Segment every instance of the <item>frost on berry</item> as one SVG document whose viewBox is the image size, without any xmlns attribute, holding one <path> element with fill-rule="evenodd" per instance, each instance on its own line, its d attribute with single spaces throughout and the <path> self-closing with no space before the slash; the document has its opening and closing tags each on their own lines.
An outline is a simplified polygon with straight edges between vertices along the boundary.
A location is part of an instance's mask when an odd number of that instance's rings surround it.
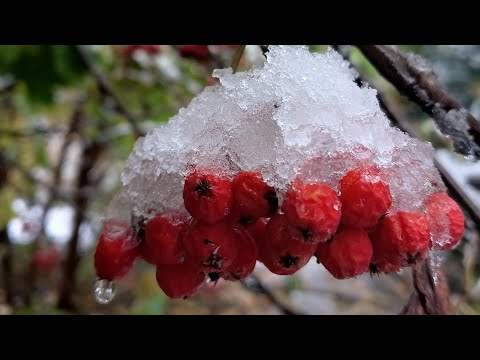
<svg viewBox="0 0 480 360">
<path fill-rule="evenodd" d="M 164 265 L 158 265 L 156 269 L 156 275 L 157 283 L 167 296 L 174 299 L 181 298 L 186 298 L 195 294 L 205 283 L 205 276 L 200 268 L 196 265 L 188 261 L 182 264 Z"/>
<path fill-rule="evenodd" d="M 459 243 L 464 233 L 464 216 L 462 211 L 458 204 L 444 192 L 440 192 L 429 196 L 426 200 L 427 215 L 430 225 L 432 246 L 434 249 L 445 250 L 449 250 Z"/>
<path fill-rule="evenodd" d="M 287 192 L 282 204 L 282 209 L 291 228 L 302 238 L 305 243 L 316 243 L 326 241 L 335 233 L 340 221 L 342 206 L 336 194 L 328 185 L 320 183 L 313 183 L 303 184 L 300 180 L 295 180 L 291 188 Z"/>
<path fill-rule="evenodd" d="M 343 279 L 355 277 L 362 274 L 368 270 L 371 260 L 373 252 L 372 245 L 367 233 L 361 229 L 356 229 L 342 228 L 328 243 L 319 243 L 316 254 L 318 260 L 336 279 Z"/>
<path fill-rule="evenodd" d="M 381 172 L 377 167 L 367 164 L 363 164 L 350 171 L 340 180 L 340 200 L 342 204 L 342 224 L 350 227 L 365 228 L 365 229 L 372 228 L 391 206 L 392 198 L 389 190 L 389 186 Z"/>
<path fill-rule="evenodd" d="M 306 265 L 313 255 L 316 249 L 316 245 L 311 242 L 305 243 L 302 238 L 297 237 L 291 230 L 286 218 L 285 214 L 276 214 L 268 221 L 265 231 L 265 235 L 258 243 L 258 259 L 272 272 L 279 275 L 292 275 Z"/>
<path fill-rule="evenodd" d="M 129 223 L 113 220 L 106 220 L 104 224 L 96 249 L 94 257 L 94 262 L 96 273 L 99 278 L 111 281 L 115 279 L 120 278 L 127 274 L 140 253 L 139 249 L 139 245 L 134 232 Z"/>
<path fill-rule="evenodd" d="M 232 185 L 230 180 L 224 176 L 215 174 L 213 171 L 202 170 L 193 172 L 186 177 L 183 193 L 184 203 L 185 207 L 192 216 L 199 221 L 204 222 L 209 224 L 213 224 L 223 219 L 230 211 L 233 205 Z"/>
<path fill-rule="evenodd" d="M 369 235 L 372 241 L 373 249 L 372 268 L 374 272 L 387 273 L 399 271 L 403 267 L 410 266 L 414 266 L 427 258 L 430 240 L 430 228 L 426 217 L 419 213 L 401 211 L 391 215 L 386 216 L 384 220 L 380 221 L 373 232 Z"/>
</svg>

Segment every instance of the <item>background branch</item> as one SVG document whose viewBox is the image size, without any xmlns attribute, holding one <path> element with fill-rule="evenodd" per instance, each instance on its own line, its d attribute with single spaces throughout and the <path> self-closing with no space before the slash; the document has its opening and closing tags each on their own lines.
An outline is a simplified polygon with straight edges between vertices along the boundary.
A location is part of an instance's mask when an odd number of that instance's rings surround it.
<svg viewBox="0 0 480 360">
<path fill-rule="evenodd" d="M 138 124 L 138 119 L 131 113 L 128 110 L 123 103 L 120 98 L 111 86 L 95 64 L 92 58 L 86 49 L 81 45 L 76 45 L 76 48 L 82 60 L 92 76 L 95 80 L 100 93 L 104 97 L 110 97 L 115 103 L 115 108 L 120 114 L 124 116 L 130 125 L 135 139 L 144 135 L 140 128 Z"/>
<path fill-rule="evenodd" d="M 394 46 L 378 45 L 356 45 L 375 68 L 405 96 L 418 105 L 427 114 L 433 118 L 440 131 L 453 141 L 455 151 L 465 155 L 480 157 L 480 123 L 473 116 L 442 88 L 431 68 L 419 55 L 404 53 Z"/>
</svg>

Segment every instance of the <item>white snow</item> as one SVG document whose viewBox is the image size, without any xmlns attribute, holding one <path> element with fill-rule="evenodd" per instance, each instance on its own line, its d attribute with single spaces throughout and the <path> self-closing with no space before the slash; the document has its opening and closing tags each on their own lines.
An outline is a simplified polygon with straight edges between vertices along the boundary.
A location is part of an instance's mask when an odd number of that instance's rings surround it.
<svg viewBox="0 0 480 360">
<path fill-rule="evenodd" d="M 220 84 L 207 87 L 164 126 L 150 130 L 146 136 L 138 140 L 121 176 L 123 186 L 121 192 L 109 207 L 106 218 L 117 217 L 126 219 L 131 209 L 135 215 L 148 216 L 148 210 L 166 211 L 184 211 L 182 193 L 184 177 L 194 166 L 219 169 L 231 175 L 240 170 L 260 171 L 268 183 L 278 188 L 281 197 L 296 175 L 308 180 L 325 181 L 337 190 L 338 180 L 360 160 L 373 162 L 386 173 L 393 197 L 392 210 L 423 210 L 422 204 L 425 197 L 433 192 L 444 191 L 445 187 L 432 161 L 434 151 L 430 143 L 421 142 L 392 127 L 379 106 L 375 90 L 367 87 L 359 88 L 354 82 L 354 75 L 340 55 L 331 49 L 324 54 L 311 54 L 305 46 L 271 46 L 264 65 L 245 72 L 233 74 L 231 69 L 215 70 L 214 76 L 220 78 Z"/>
</svg>

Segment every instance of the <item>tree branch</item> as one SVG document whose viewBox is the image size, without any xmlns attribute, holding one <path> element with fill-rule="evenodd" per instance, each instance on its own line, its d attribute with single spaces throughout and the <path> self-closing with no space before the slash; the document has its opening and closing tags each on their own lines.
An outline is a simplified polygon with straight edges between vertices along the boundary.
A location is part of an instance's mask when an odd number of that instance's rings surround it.
<svg viewBox="0 0 480 360">
<path fill-rule="evenodd" d="M 144 135 L 138 124 L 138 119 L 131 113 L 128 110 L 120 99 L 120 98 L 107 81 L 95 64 L 89 53 L 84 49 L 82 45 L 76 45 L 76 49 L 85 65 L 95 80 L 100 93 L 104 97 L 110 97 L 115 103 L 115 108 L 117 112 L 124 116 L 130 125 L 131 128 L 134 135 L 135 139 Z"/>
<path fill-rule="evenodd" d="M 255 283 L 252 285 L 250 285 L 245 281 L 241 282 L 244 287 L 248 290 L 258 292 L 266 296 L 269 301 L 274 305 L 285 315 L 301 315 L 293 310 L 287 306 L 281 301 L 266 287 L 263 284 L 255 275 L 252 274 L 247 278 Z"/>
<path fill-rule="evenodd" d="M 405 54 L 394 46 L 378 45 L 356 45 L 375 68 L 403 94 L 418 105 L 423 111 L 434 119 L 439 130 L 453 141 L 455 151 L 468 156 L 480 157 L 480 123 L 461 105 L 442 88 L 432 70 L 420 56 L 413 54 Z"/>
<path fill-rule="evenodd" d="M 3 283 L 6 296 L 6 300 L 9 305 L 13 305 L 14 292 L 13 285 L 13 272 L 12 268 L 13 256 L 13 250 L 12 245 L 8 236 L 7 229 L 6 227 L 0 230 L 0 242 L 4 247 L 3 257 L 0 257 L 3 276 Z"/>
<path fill-rule="evenodd" d="M 73 292 L 75 288 L 75 275 L 77 266 L 80 259 L 77 252 L 80 227 L 86 217 L 86 213 L 89 197 L 81 190 L 90 185 L 90 171 L 95 165 L 103 149 L 103 144 L 96 142 L 84 143 L 77 187 L 77 195 L 75 199 L 75 204 L 74 223 L 71 237 L 68 243 L 68 251 L 64 266 L 63 277 L 61 281 L 59 295 L 58 308 L 75 311 L 76 307 L 73 301 Z"/>
<path fill-rule="evenodd" d="M 412 270 L 414 289 L 408 303 L 402 310 L 400 314 L 405 315 L 446 315 L 450 313 L 450 309 L 448 287 L 444 274 L 437 269 L 438 284 L 434 283 L 432 269 L 428 259 Z"/>
</svg>

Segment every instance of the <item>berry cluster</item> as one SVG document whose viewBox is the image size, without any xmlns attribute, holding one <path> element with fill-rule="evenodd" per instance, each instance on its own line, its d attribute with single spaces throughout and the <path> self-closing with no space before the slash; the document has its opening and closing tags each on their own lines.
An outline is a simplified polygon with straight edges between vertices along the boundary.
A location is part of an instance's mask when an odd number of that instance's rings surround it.
<svg viewBox="0 0 480 360">
<path fill-rule="evenodd" d="M 258 259 L 272 272 L 279 275 L 292 275 L 304 266 L 313 256 L 337 279 L 351 278 L 367 272 L 378 273 L 396 272 L 403 267 L 413 266 L 427 257 L 429 248 L 450 249 L 459 242 L 463 234 L 464 218 L 459 206 L 445 193 L 437 193 L 426 198 L 424 212 L 391 211 L 392 199 L 388 183 L 380 169 L 370 164 L 362 164 L 346 173 L 339 183 L 338 193 L 325 183 L 307 183 L 298 178 L 293 180 L 280 206 L 276 189 L 265 182 L 259 172 L 240 171 L 232 178 L 217 172 L 197 169 L 186 177 L 183 190 L 184 206 L 190 215 L 153 213 L 149 219 L 135 220 L 132 225 L 110 220 L 105 223 L 95 254 L 95 265 L 98 277 L 111 281 L 125 275 L 138 257 L 155 266 L 157 282 L 166 295 L 172 298 L 183 298 L 193 295 L 207 280 L 216 281 L 221 278 L 231 281 L 244 280 L 253 270 Z M 443 240 L 439 242 L 430 241 L 437 238 Z"/>
</svg>

